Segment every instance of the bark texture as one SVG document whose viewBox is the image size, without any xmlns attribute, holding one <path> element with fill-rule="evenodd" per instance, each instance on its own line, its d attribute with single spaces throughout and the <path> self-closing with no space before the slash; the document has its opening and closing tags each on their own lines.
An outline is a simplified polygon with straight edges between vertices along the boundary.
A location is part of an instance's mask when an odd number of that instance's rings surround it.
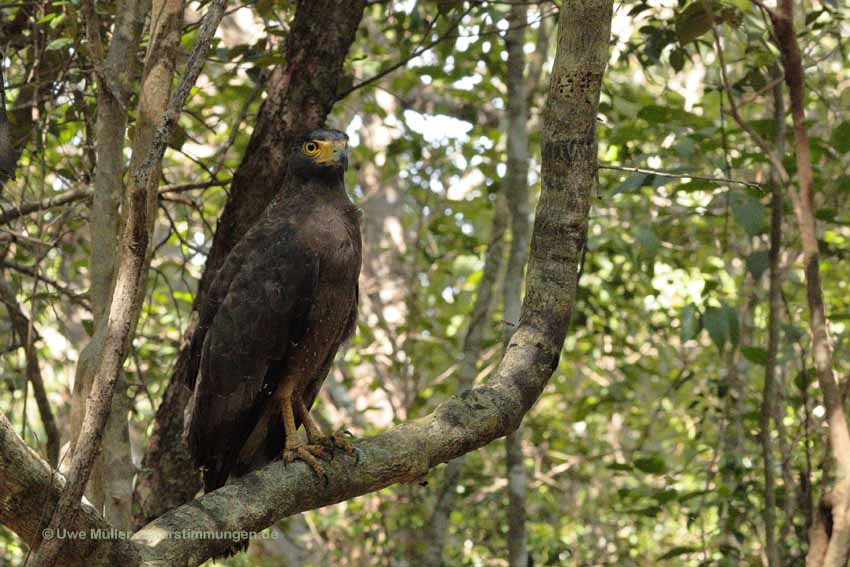
<svg viewBox="0 0 850 567">
<path fill-rule="evenodd" d="M 511 241 L 503 289 L 504 326 L 504 343 L 508 344 L 520 314 L 524 273 L 528 257 L 529 223 L 529 194 L 528 179 L 529 159 L 528 114 L 524 44 L 527 21 L 527 5 L 513 3 L 508 16 L 509 27 L 506 36 L 507 54 L 507 164 L 505 180 L 505 188 L 510 215 Z M 507 519 L 508 527 L 508 562 L 510 567 L 526 567 L 528 562 L 528 552 L 526 524 L 526 510 L 528 475 L 524 463 L 522 444 L 522 426 L 506 438 L 506 469 L 508 497 Z"/>
<path fill-rule="evenodd" d="M 365 0 L 301 0 L 296 3 L 296 11 L 286 44 L 285 65 L 275 68 L 268 82 L 267 97 L 262 104 L 244 157 L 234 177 L 229 197 L 219 222 L 194 304 L 201 305 L 207 290 L 228 253 L 261 214 L 283 182 L 289 146 L 297 136 L 323 124 L 336 98 L 337 88 L 344 61 L 362 17 Z M 184 347 L 179 354 L 174 373 L 158 409 L 152 434 L 134 497 L 139 511 L 134 520 L 138 526 L 191 499 L 201 486 L 182 439 L 184 409 L 190 394 L 182 384 L 187 369 L 188 349 Z M 193 329 L 189 329 L 184 344 L 188 344 Z"/>
<path fill-rule="evenodd" d="M 143 0 L 128 0 L 119 6 L 107 54 L 104 50 L 100 35 L 101 23 L 93 4 L 88 0 L 81 3 L 90 55 L 95 65 L 98 91 L 95 130 L 95 152 L 96 160 L 90 217 L 91 249 L 90 264 L 91 281 L 90 296 L 95 332 L 91 340 L 81 352 L 75 374 L 71 416 L 72 442 L 76 441 L 81 427 L 97 364 L 102 354 L 105 336 L 105 318 L 110 306 L 119 228 L 119 205 L 123 191 L 124 163 L 124 143 L 128 114 L 127 107 L 137 66 L 136 61 L 146 15 L 150 5 Z M 114 525 L 125 528 L 129 525 L 129 507 L 133 472 L 127 427 L 128 400 L 123 379 L 120 379 L 102 444 L 107 450 L 96 458 L 86 495 L 96 508 L 104 512 L 106 519 Z"/>
<path fill-rule="evenodd" d="M 44 535 L 51 535 L 42 531 L 41 524 L 47 507 L 57 502 L 66 484 L 65 479 L 32 450 L 24 442 L 13 430 L 12 424 L 0 413 L 0 522 L 20 536 L 23 541 L 31 547 L 37 546 Z M 116 541 L 107 542 L 90 539 L 68 539 L 64 550 L 63 567 L 82 567 L 106 565 L 131 565 L 138 561 L 138 555 L 131 543 Z M 85 503 L 78 503 L 75 517 L 61 527 L 70 532 L 87 532 L 91 530 L 108 530 L 112 527 L 103 519 L 93 507 Z"/>
<path fill-rule="evenodd" d="M 779 347 L 782 300 L 780 259 L 782 231 L 782 192 L 781 179 L 778 172 L 771 171 L 771 220 L 769 262 L 769 308 L 767 358 L 765 369 L 760 428 L 762 445 L 765 489 L 765 503 L 763 516 L 765 524 L 765 554 L 768 560 L 768 567 L 781 567 L 781 558 L 776 538 L 776 510 L 775 465 L 771 423 L 777 403 L 777 356 Z M 784 155 L 785 119 L 784 99 L 781 88 L 775 88 L 773 95 L 774 144 L 779 155 Z M 777 429 L 783 427 L 782 422 L 777 422 Z M 786 492 L 790 491 L 790 486 L 786 486 Z"/>
</svg>

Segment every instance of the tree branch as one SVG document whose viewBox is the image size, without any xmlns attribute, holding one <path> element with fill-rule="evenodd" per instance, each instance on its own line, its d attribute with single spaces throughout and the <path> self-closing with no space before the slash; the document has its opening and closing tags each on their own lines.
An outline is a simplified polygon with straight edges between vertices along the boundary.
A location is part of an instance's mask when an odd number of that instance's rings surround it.
<svg viewBox="0 0 850 567">
<path fill-rule="evenodd" d="M 60 447 L 60 437 L 56 422 L 47 395 L 39 364 L 35 343 L 36 332 L 31 322 L 22 311 L 13 290 L 4 279 L 0 278 L 0 300 L 5 304 L 15 332 L 25 348 L 26 366 L 26 377 L 32 385 L 39 412 L 46 434 L 46 452 L 50 465 L 54 468 L 58 466 L 58 462 Z"/>
<path fill-rule="evenodd" d="M 0 412 L 0 522 L 19 535 L 32 549 L 39 544 L 44 536 L 58 536 L 57 532 L 46 532 L 41 529 L 45 512 L 54 506 L 61 496 L 66 483 L 64 477 L 55 471 L 14 432 L 12 423 Z M 87 567 L 105 565 L 136 565 L 140 558 L 133 545 L 127 541 L 68 538 L 62 567 Z M 60 527 L 70 533 L 89 533 L 93 530 L 109 530 L 111 526 L 105 522 L 89 504 L 78 501 L 73 519 Z"/>
<path fill-rule="evenodd" d="M 609 164 L 600 164 L 598 169 L 603 169 L 650 175 L 661 177 L 679 179 L 688 178 L 723 184 L 736 184 L 751 187 L 762 191 L 765 189 L 760 185 L 755 183 L 739 180 L 729 178 L 701 176 L 687 173 L 677 174 L 657 170 L 634 167 L 620 166 Z"/>
<path fill-rule="evenodd" d="M 92 189 L 76 189 L 58 196 L 50 197 L 37 201 L 6 209 L 0 213 L 0 225 L 6 224 L 22 216 L 63 206 L 72 203 L 91 199 L 93 194 Z M 168 194 L 228 185 L 231 179 L 217 179 L 208 181 L 169 185 L 164 186 L 159 189 L 160 198 Z"/>
<path fill-rule="evenodd" d="M 68 484 L 47 526 L 55 529 L 71 523 L 79 510 L 79 502 L 84 490 L 110 410 L 112 397 L 130 341 L 130 331 L 139 314 L 139 304 L 133 300 L 144 276 L 143 267 L 148 246 L 147 219 L 147 195 L 151 174 L 159 165 L 186 99 L 202 68 L 213 36 L 223 15 L 225 0 L 215 0 L 209 4 L 196 42 L 186 66 L 186 70 L 169 102 L 162 124 L 159 128 L 144 163 L 130 182 L 127 219 L 122 237 L 121 250 L 112 302 L 107 320 L 103 356 L 95 376 L 94 383 L 69 474 Z M 44 542 L 38 549 L 33 562 L 34 567 L 48 567 L 54 565 L 61 551 L 63 540 L 55 539 Z"/>
</svg>

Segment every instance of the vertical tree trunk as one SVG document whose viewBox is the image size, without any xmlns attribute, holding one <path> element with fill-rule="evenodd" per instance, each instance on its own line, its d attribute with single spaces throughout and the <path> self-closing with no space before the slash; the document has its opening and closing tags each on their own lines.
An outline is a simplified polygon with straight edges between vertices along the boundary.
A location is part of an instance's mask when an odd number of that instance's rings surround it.
<svg viewBox="0 0 850 567">
<path fill-rule="evenodd" d="M 124 140 L 128 114 L 127 107 L 137 66 L 137 53 L 149 4 L 142 0 L 128 0 L 119 5 L 108 52 L 104 53 L 100 34 L 101 22 L 91 1 L 82 2 L 90 58 L 101 71 L 96 73 L 98 91 L 97 104 L 94 188 L 90 218 L 91 250 L 90 262 L 91 282 L 90 295 L 95 332 L 91 340 L 81 352 L 75 374 L 71 413 L 72 444 L 76 442 L 81 427 L 98 362 L 102 355 L 106 328 L 105 317 L 110 307 L 116 255 L 116 242 L 119 236 L 119 205 L 123 191 L 124 161 Z M 130 500 L 133 473 L 127 426 L 129 403 L 126 394 L 126 385 L 122 376 L 117 384 L 111 413 L 104 434 L 103 445 L 106 449 L 95 461 L 86 495 L 95 507 L 115 526 L 125 528 L 129 526 Z"/>
<path fill-rule="evenodd" d="M 850 553 L 850 435 L 842 397 L 833 372 L 833 352 L 830 340 L 821 282 L 816 220 L 814 212 L 813 175 L 805 117 L 804 73 L 801 54 L 796 35 L 792 0 L 780 0 L 776 9 L 768 11 L 774 28 L 776 41 L 781 53 L 786 83 L 788 87 L 796 157 L 798 189 L 790 192 L 791 198 L 801 237 L 812 343 L 817 377 L 823 396 L 829 428 L 829 440 L 836 473 L 832 489 L 823 495 L 823 504 L 830 508 L 833 528 L 829 534 L 829 544 L 821 563 L 826 567 L 846 567 Z M 811 546 L 810 555 L 817 553 L 816 546 Z M 811 557 L 812 563 L 817 563 L 817 557 Z"/>
<path fill-rule="evenodd" d="M 507 58 L 507 165 L 504 183 L 510 215 L 511 241 L 503 290 L 504 318 L 505 322 L 504 341 L 507 345 L 518 321 L 522 303 L 522 288 L 528 255 L 529 235 L 529 193 L 528 180 L 529 158 L 528 118 L 524 44 L 527 21 L 527 4 L 517 3 L 511 6 L 508 18 L 508 31 L 506 35 Z M 524 463 L 522 444 L 523 432 L 521 427 L 506 437 L 506 467 L 509 502 L 507 511 L 508 521 L 508 557 L 510 567 L 526 567 L 528 560 L 528 551 L 526 525 L 527 475 Z"/>
<path fill-rule="evenodd" d="M 767 358 L 765 368 L 760 430 L 763 457 L 765 496 L 763 517 L 765 525 L 765 551 L 768 561 L 768 567 L 781 567 L 781 558 L 776 537 L 776 502 L 774 450 L 771 434 L 771 422 L 777 402 L 777 357 L 779 345 L 782 302 L 780 260 L 782 229 L 782 196 L 781 176 L 772 168 L 771 173 L 771 221 L 769 263 L 769 308 Z M 774 89 L 773 119 L 774 125 L 774 144 L 780 157 L 784 154 L 785 114 L 781 85 Z M 791 486 L 786 486 L 786 499 L 792 503 Z M 783 427 L 782 422 L 777 422 L 777 429 Z M 791 523 L 791 518 L 787 518 L 787 522 Z"/>
<path fill-rule="evenodd" d="M 167 143 L 173 134 L 187 98 L 204 65 L 214 34 L 223 16 L 225 0 L 215 0 L 208 4 L 195 44 L 186 65 L 186 69 L 168 103 L 161 123 L 140 166 L 131 172 L 128 194 L 126 218 L 121 239 L 112 300 L 107 318 L 103 354 L 97 369 L 64 491 L 47 525 L 52 530 L 69 524 L 78 512 L 79 504 L 100 446 L 101 439 L 111 411 L 112 399 L 132 337 L 132 333 L 139 316 L 141 302 L 137 300 L 139 289 L 144 287 L 146 259 L 148 254 L 150 221 L 147 216 L 150 200 L 157 198 L 148 194 L 158 185 L 158 176 Z M 32 562 L 35 567 L 52 567 L 61 555 L 64 541 L 59 538 L 41 541 Z M 176 56 L 176 50 L 164 55 Z"/>
<path fill-rule="evenodd" d="M 345 59 L 363 14 L 366 0 L 299 0 L 286 44 L 286 64 L 275 68 L 267 85 L 267 97 L 261 106 L 254 129 L 243 159 L 235 174 L 230 193 L 217 229 L 195 300 L 195 306 L 202 305 L 206 292 L 228 253 L 260 215 L 281 185 L 286 171 L 288 150 L 295 137 L 322 124 L 336 99 L 337 87 Z M 188 349 L 181 348 L 172 378 L 157 413 L 134 496 L 138 511 L 134 517 L 134 524 L 139 526 L 192 498 L 201 486 L 182 439 L 183 411 L 190 394 L 183 384 L 188 366 Z M 189 329 L 184 344 L 187 345 L 193 329 Z"/>
</svg>

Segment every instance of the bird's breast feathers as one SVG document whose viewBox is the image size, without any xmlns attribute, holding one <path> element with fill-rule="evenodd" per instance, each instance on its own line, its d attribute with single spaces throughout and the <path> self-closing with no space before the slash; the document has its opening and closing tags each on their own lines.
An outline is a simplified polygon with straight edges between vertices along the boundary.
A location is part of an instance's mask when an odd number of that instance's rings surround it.
<svg viewBox="0 0 850 567">
<path fill-rule="evenodd" d="M 300 233 L 304 245 L 326 263 L 347 265 L 359 259 L 360 239 L 359 227 L 356 219 L 351 219 L 347 213 L 334 207 L 319 207 L 303 221 Z"/>
</svg>

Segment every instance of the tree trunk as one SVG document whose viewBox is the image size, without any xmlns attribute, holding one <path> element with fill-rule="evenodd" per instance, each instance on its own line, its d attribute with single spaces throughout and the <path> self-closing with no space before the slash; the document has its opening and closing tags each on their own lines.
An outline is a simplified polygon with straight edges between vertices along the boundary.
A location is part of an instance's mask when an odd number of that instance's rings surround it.
<svg viewBox="0 0 850 567">
<path fill-rule="evenodd" d="M 765 369 L 760 428 L 764 471 L 765 497 L 763 518 L 765 525 L 765 551 L 768 561 L 768 567 L 781 567 L 781 556 L 776 536 L 776 501 L 774 449 L 771 434 L 771 423 L 777 404 L 777 359 L 779 346 L 782 300 L 780 260 L 782 232 L 782 194 L 781 177 L 778 172 L 771 170 L 771 219 L 769 265 L 769 305 L 767 359 Z M 774 90 L 773 120 L 774 126 L 774 144 L 779 155 L 784 155 L 785 119 L 784 102 L 780 83 Z M 791 485 L 786 485 L 786 503 L 793 502 Z M 778 419 L 776 425 L 777 431 L 784 426 Z M 786 521 L 789 526 L 793 518 L 788 517 Z M 786 483 L 789 475 L 784 475 Z"/>
<path fill-rule="evenodd" d="M 104 54 L 100 34 L 100 20 L 92 3 L 87 0 L 80 5 L 85 18 L 90 57 L 103 70 L 96 74 L 98 90 L 95 147 L 96 162 L 90 219 L 91 247 L 90 265 L 91 279 L 90 296 L 95 334 L 80 354 L 75 374 L 71 413 L 72 444 L 76 442 L 83 420 L 97 365 L 103 353 L 106 326 L 105 317 L 110 307 L 120 222 L 119 205 L 123 191 L 124 163 L 124 140 L 128 114 L 127 107 L 137 64 L 137 55 L 144 21 L 150 5 L 141 0 L 126 0 L 118 10 L 108 53 Z M 111 524 L 123 528 L 129 527 L 133 470 L 130 452 L 127 419 L 129 404 L 123 373 L 116 386 L 116 393 L 102 442 L 105 449 L 95 461 L 86 495 Z"/>
<path fill-rule="evenodd" d="M 824 490 L 823 503 L 831 510 L 832 524 L 828 547 L 822 561 L 823 567 L 846 567 L 850 553 L 850 436 L 842 397 L 833 372 L 833 352 L 826 317 L 821 281 L 816 219 L 814 211 L 813 174 L 805 116 L 804 70 L 794 24 L 793 6 L 791 0 L 780 0 L 776 9 L 768 11 L 775 33 L 775 39 L 780 50 L 789 95 L 797 170 L 797 190 L 791 189 L 790 194 L 801 238 L 815 369 L 826 409 L 831 453 L 835 463 L 836 477 L 829 491 Z M 816 546 L 811 546 L 810 555 L 817 554 Z M 817 564 L 817 557 L 810 558 Z"/>
<path fill-rule="evenodd" d="M 509 27 L 506 36 L 507 58 L 507 166 L 505 180 L 505 188 L 511 223 L 511 240 L 503 291 L 504 319 L 505 323 L 504 342 L 507 346 L 520 315 L 524 274 L 528 256 L 529 224 L 529 194 L 528 179 L 529 159 L 528 116 L 524 44 L 527 21 L 527 6 L 519 3 L 511 6 L 508 18 Z M 528 551 L 526 525 L 527 475 L 524 463 L 522 444 L 523 433 L 521 426 L 506 438 L 506 469 L 508 497 L 507 517 L 508 521 L 508 558 L 510 567 L 526 567 L 528 562 Z"/>
<path fill-rule="evenodd" d="M 68 482 L 47 524 L 48 529 L 57 529 L 71 522 L 78 512 L 80 501 L 89 478 L 112 407 L 112 399 L 140 312 L 141 302 L 138 297 L 147 275 L 145 269 L 149 251 L 149 232 L 153 222 L 149 217 L 150 202 L 155 203 L 161 162 L 187 98 L 204 65 L 213 37 L 224 12 L 224 0 L 215 0 L 209 3 L 184 73 L 168 103 L 162 120 L 139 166 L 131 172 L 127 203 L 126 218 L 121 239 L 112 300 L 106 321 L 102 355 L 98 365 L 68 475 Z M 31 562 L 36 567 L 49 567 L 55 564 L 62 552 L 64 539 L 42 540 Z"/>
<path fill-rule="evenodd" d="M 234 177 L 227 203 L 218 224 L 207 262 L 194 302 L 196 308 L 203 303 L 206 292 L 228 253 L 256 220 L 282 184 L 286 169 L 286 158 L 291 144 L 298 135 L 322 125 L 334 102 L 344 61 L 362 17 L 365 0 L 299 0 L 286 44 L 286 64 L 275 68 L 268 82 L 267 97 L 262 104 L 244 157 Z M 193 328 L 187 331 L 173 374 L 155 418 L 154 429 L 145 454 L 134 497 L 138 510 L 134 517 L 134 525 L 139 526 L 194 497 L 201 485 L 182 439 L 184 409 L 190 394 L 183 384 L 188 366 L 188 345 Z"/>
</svg>

